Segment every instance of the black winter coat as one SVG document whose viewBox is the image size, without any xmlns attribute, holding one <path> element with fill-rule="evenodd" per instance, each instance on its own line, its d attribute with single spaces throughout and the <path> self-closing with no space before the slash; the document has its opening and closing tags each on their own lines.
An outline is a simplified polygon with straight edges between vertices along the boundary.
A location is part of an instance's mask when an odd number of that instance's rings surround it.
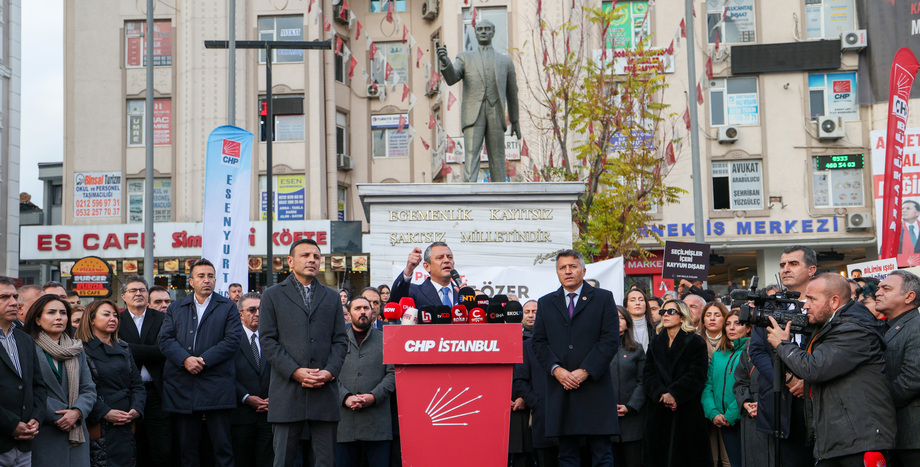
<svg viewBox="0 0 920 467">
<path fill-rule="evenodd" d="M 644 371 L 644 382 L 649 403 L 646 425 L 646 440 L 655 440 L 646 444 L 647 465 L 651 467 L 664 466 L 708 467 L 712 465 L 707 422 L 704 415 L 701 397 L 707 376 L 708 364 L 707 345 L 701 336 L 680 330 L 669 348 L 669 337 L 665 329 L 651 340 Z M 677 409 L 673 411 L 658 400 L 665 393 L 670 393 L 676 401 Z"/>
<path fill-rule="evenodd" d="M 627 415 L 618 418 L 621 435 L 612 437 L 614 442 L 629 442 L 643 439 L 646 414 L 646 396 L 643 382 L 646 354 L 640 345 L 634 350 L 630 351 L 621 346 L 611 363 L 610 370 L 616 389 L 618 405 L 626 405 L 629 411 Z"/>
<path fill-rule="evenodd" d="M 554 439 L 546 437 L 545 430 L 545 397 L 547 380 L 545 376 L 545 372 L 540 365 L 533 350 L 532 340 L 528 340 L 523 343 L 523 362 L 514 365 L 513 376 L 513 393 L 523 397 L 526 405 L 530 410 L 533 447 L 538 449 L 551 447 L 557 444 Z"/>
</svg>

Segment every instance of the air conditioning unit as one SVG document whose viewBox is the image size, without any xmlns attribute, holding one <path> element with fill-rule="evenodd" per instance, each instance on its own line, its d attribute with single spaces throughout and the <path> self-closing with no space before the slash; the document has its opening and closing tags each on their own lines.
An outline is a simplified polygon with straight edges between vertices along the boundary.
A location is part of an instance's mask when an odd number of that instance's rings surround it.
<svg viewBox="0 0 920 467">
<path fill-rule="evenodd" d="M 858 52 L 867 47 L 867 31 L 863 29 L 859 30 L 849 31 L 841 33 L 841 48 L 843 52 Z"/>
<path fill-rule="evenodd" d="M 842 119 L 843 118 L 830 116 L 820 116 L 818 118 L 817 127 L 818 139 L 824 141 L 829 141 L 838 140 L 846 136 Z"/>
<path fill-rule="evenodd" d="M 333 20 L 341 24 L 348 24 L 349 22 L 348 20 L 350 16 L 350 11 L 346 10 L 344 14 L 344 20 L 342 17 L 342 1 L 338 4 L 333 5 Z"/>
<path fill-rule="evenodd" d="M 731 144 L 737 141 L 738 138 L 739 130 L 737 126 L 728 125 L 730 126 L 723 126 L 718 128 L 718 142 L 721 144 Z"/>
<path fill-rule="evenodd" d="M 872 227 L 872 219 L 868 212 L 848 212 L 846 220 L 846 231 L 866 230 Z"/>
<path fill-rule="evenodd" d="M 353 159 L 349 155 L 341 154 L 337 154 L 337 167 L 345 171 L 349 171 L 353 170 Z"/>
<path fill-rule="evenodd" d="M 378 99 L 381 97 L 382 93 L 380 86 L 375 84 L 371 84 L 367 86 L 367 97 L 370 99 Z"/>
<path fill-rule="evenodd" d="M 422 4 L 422 18 L 428 21 L 432 21 L 436 19 L 438 15 L 439 11 L 439 0 L 425 0 Z"/>
</svg>

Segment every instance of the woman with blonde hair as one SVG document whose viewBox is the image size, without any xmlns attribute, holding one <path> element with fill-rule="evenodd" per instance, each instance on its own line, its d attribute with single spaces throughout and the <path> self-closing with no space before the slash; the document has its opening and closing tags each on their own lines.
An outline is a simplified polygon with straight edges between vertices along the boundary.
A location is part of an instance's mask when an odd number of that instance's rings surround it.
<svg viewBox="0 0 920 467">
<path fill-rule="evenodd" d="M 31 306 L 25 319 L 23 331 L 32 336 L 36 343 L 36 351 L 39 356 L 39 372 L 49 390 L 46 402 L 46 417 L 32 443 L 32 466 L 37 467 L 73 467 L 90 465 L 89 436 L 85 419 L 90 414 L 97 396 L 81 341 L 70 337 L 72 330 L 70 323 L 71 308 L 68 302 L 55 295 L 45 295 L 38 298 Z"/>
<path fill-rule="evenodd" d="M 702 337 L 697 334 L 689 307 L 681 300 L 674 299 L 665 301 L 659 311 L 662 319 L 657 328 L 657 335 L 652 338 L 647 355 L 643 381 L 648 399 L 648 417 L 646 421 L 646 440 L 655 440 L 655 443 L 646 443 L 646 457 L 648 466 L 688 466 L 709 467 L 712 461 L 701 396 L 705 384 L 708 367 L 707 345 Z"/>
</svg>

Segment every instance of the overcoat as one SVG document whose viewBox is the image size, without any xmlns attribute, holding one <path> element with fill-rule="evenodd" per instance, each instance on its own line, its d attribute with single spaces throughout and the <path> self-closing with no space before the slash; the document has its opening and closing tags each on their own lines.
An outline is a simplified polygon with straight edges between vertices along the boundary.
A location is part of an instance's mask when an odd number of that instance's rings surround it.
<svg viewBox="0 0 920 467">
<path fill-rule="evenodd" d="M 86 418 L 92 412 L 97 396 L 96 391 L 87 362 L 85 351 L 78 354 L 79 370 L 79 396 L 73 405 L 68 404 L 68 394 L 69 380 L 66 370 L 62 371 L 61 383 L 58 381 L 43 351 L 37 344 L 33 344 L 39 361 L 40 374 L 48 388 L 45 410 L 45 418 L 32 444 L 32 467 L 74 467 L 90 465 L 90 437 L 88 431 Z M 85 442 L 71 447 L 69 440 L 69 433 L 61 430 L 53 423 L 61 417 L 54 412 L 67 409 L 77 409 L 83 414 L 78 422 L 83 428 Z"/>
<path fill-rule="evenodd" d="M 890 382 L 897 422 L 896 449 L 920 449 L 920 316 L 917 309 L 909 310 L 885 335 L 887 347 L 885 351 L 885 366 L 886 376 Z"/>
<path fill-rule="evenodd" d="M 531 428 L 533 447 L 538 449 L 552 447 L 557 445 L 555 439 L 547 437 L 545 433 L 545 415 L 546 411 L 545 398 L 547 381 L 544 371 L 540 365 L 533 350 L 533 340 L 529 339 L 523 343 L 523 362 L 514 365 L 513 374 L 513 387 L 512 392 L 524 398 L 525 404 L 530 411 Z"/>
<path fill-rule="evenodd" d="M 546 436 L 607 435 L 619 434 L 616 404 L 598 402 L 618 400 L 609 369 L 610 363 L 618 348 L 619 321 L 612 293 L 583 282 L 583 288 L 575 306 L 573 316 L 569 317 L 565 297 L 566 293 L 563 287 L 538 299 L 538 310 L 532 341 L 534 350 L 547 380 L 546 405 Z M 550 373 L 555 364 L 569 371 L 584 369 L 590 376 L 575 390 L 566 390 Z"/>
<path fill-rule="evenodd" d="M 20 422 L 28 423 L 32 418 L 40 422 L 45 418 L 45 404 L 48 389 L 40 371 L 40 364 L 33 339 L 18 327 L 14 325 L 11 335 L 16 341 L 20 362 L 21 374 L 16 372 L 14 364 L 6 352 L 0 352 L 0 392 L 3 396 L 0 400 L 0 428 L 5 435 L 0 438 L 0 453 L 8 452 L 15 447 L 24 452 L 32 450 L 32 441 L 14 440 L 11 434 Z"/>
<path fill-rule="evenodd" d="M 261 299 L 260 320 L 260 340 L 261 348 L 271 367 L 270 399 L 268 421 L 272 423 L 291 423 L 307 420 L 340 421 L 338 385 L 333 381 L 318 388 L 305 388 L 291 378 L 297 368 L 312 368 L 329 371 L 336 379 L 340 375 L 348 344 L 341 301 L 338 293 L 314 280 L 312 284 L 317 287 L 311 303 L 311 310 L 307 310 L 301 292 L 296 288 L 304 286 L 292 274 L 282 282 L 266 290 Z"/>
<path fill-rule="evenodd" d="M 337 428 L 337 442 L 370 441 L 383 441 L 392 439 L 392 425 L 390 403 L 395 391 L 395 367 L 391 364 L 383 365 L 383 332 L 370 327 L 366 336 L 359 347 L 354 335 L 353 329 L 350 325 L 347 330 L 348 342 L 348 349 L 338 382 L 338 406 L 342 417 Z M 349 394 L 373 394 L 375 401 L 374 405 L 355 411 L 342 405 Z"/>
<path fill-rule="evenodd" d="M 629 410 L 628 414 L 618 418 L 620 433 L 620 437 L 614 436 L 614 442 L 629 442 L 643 439 L 646 414 L 646 396 L 643 383 L 646 354 L 639 344 L 635 350 L 630 351 L 621 346 L 610 365 L 611 374 L 616 387 L 617 405 L 625 405 Z M 651 333 L 650 338 L 655 335 Z"/>
</svg>

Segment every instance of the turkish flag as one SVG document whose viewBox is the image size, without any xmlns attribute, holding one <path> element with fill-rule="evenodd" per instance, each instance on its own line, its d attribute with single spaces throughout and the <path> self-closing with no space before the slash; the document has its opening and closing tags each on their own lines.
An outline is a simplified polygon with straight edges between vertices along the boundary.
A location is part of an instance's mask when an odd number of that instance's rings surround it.
<svg viewBox="0 0 920 467">
<path fill-rule="evenodd" d="M 433 129 L 434 128 L 436 124 L 436 120 L 434 116 L 432 115 L 430 115 L 428 127 L 429 129 Z"/>
<path fill-rule="evenodd" d="M 356 21 L 356 30 L 355 39 L 356 41 L 359 40 L 361 31 L 362 29 L 362 23 L 361 25 L 360 21 Z"/>
<path fill-rule="evenodd" d="M 452 93 L 453 92 L 449 92 L 447 107 L 448 111 L 451 109 L 452 105 L 456 103 L 457 99 L 456 98 Z"/>
</svg>

